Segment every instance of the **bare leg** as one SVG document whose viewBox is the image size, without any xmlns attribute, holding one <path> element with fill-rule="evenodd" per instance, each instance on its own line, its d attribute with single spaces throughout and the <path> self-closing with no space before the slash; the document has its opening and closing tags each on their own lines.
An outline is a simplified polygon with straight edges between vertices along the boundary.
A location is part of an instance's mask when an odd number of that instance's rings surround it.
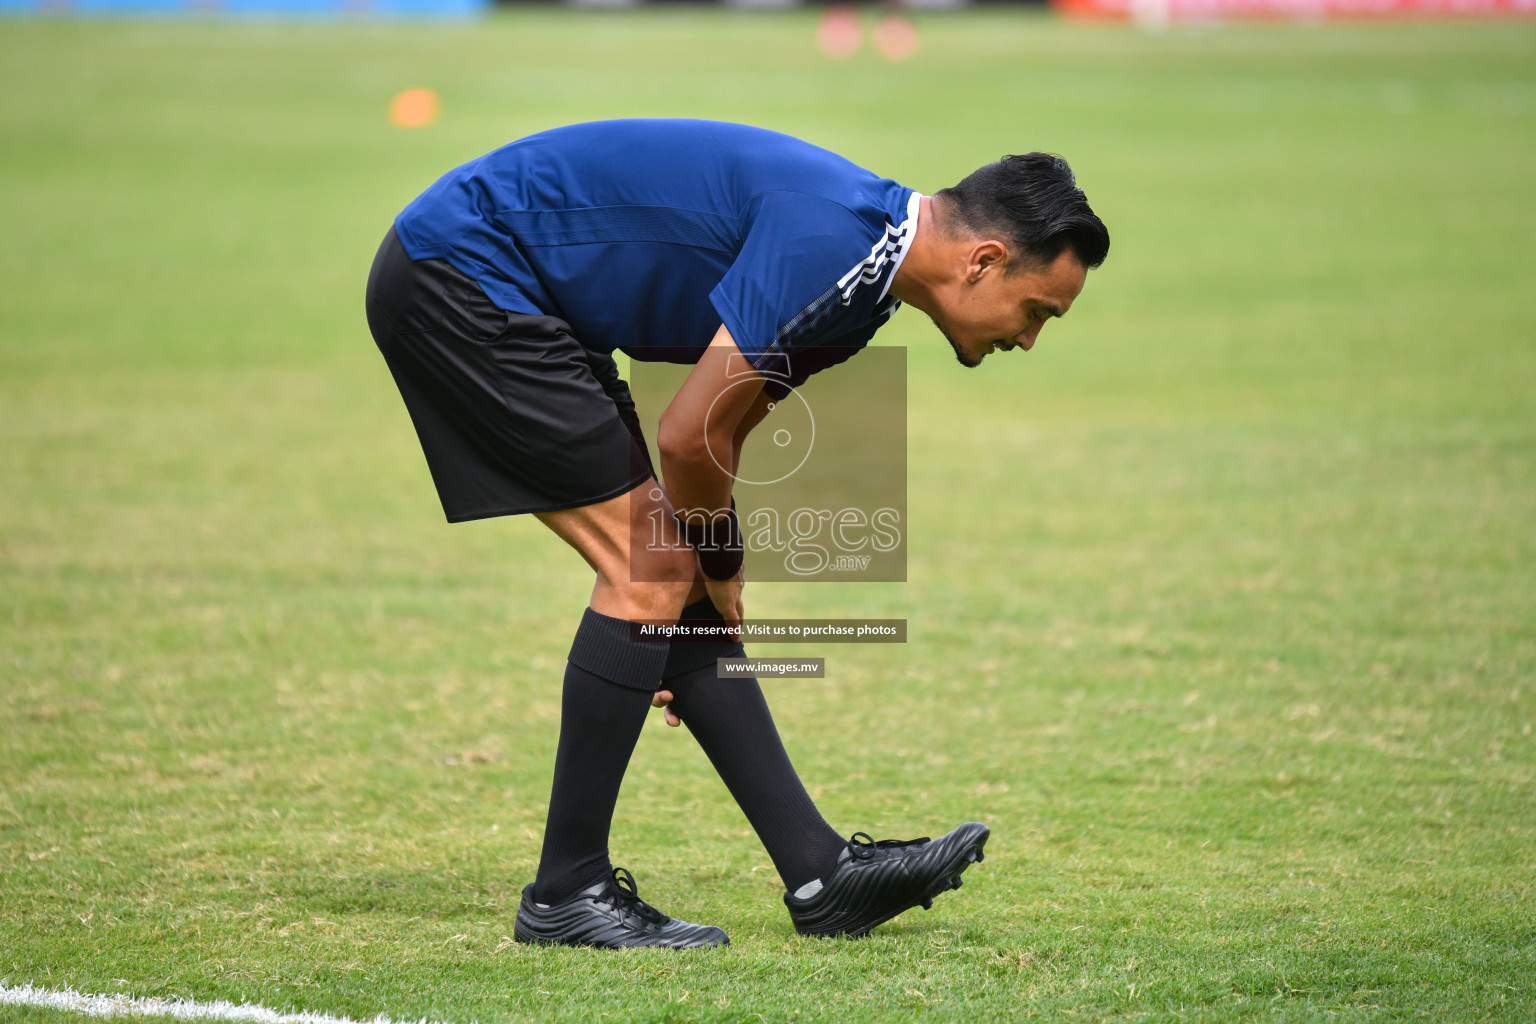
<svg viewBox="0 0 1536 1024">
<path fill-rule="evenodd" d="M 694 591 L 703 595 L 702 577 L 697 576 L 696 559 L 683 542 L 672 515 L 673 509 L 654 477 L 628 493 L 594 505 L 536 515 L 538 519 L 579 552 L 597 574 L 590 605 L 594 612 L 627 620 L 675 619 Z M 648 542 L 658 528 L 660 543 L 653 548 Z"/>
</svg>

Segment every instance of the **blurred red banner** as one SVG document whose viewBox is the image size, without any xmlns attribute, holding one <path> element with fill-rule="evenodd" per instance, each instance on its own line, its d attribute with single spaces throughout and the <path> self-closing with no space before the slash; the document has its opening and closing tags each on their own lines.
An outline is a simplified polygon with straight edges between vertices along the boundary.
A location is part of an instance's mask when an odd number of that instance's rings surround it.
<svg viewBox="0 0 1536 1024">
<path fill-rule="evenodd" d="M 1069 17 L 1090 20 L 1133 20 L 1145 23 L 1239 19 L 1309 20 L 1342 19 L 1401 18 L 1536 17 L 1536 0 L 1051 0 L 1055 10 Z"/>
</svg>

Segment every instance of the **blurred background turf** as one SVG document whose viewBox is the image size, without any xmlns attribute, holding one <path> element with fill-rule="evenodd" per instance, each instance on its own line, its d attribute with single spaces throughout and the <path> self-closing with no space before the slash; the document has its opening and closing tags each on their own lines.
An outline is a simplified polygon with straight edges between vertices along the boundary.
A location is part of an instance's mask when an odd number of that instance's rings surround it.
<svg viewBox="0 0 1536 1024">
<path fill-rule="evenodd" d="M 1207 28 L 1151 34 L 994 12 L 917 16 L 921 49 L 906 62 L 822 56 L 812 13 L 509 11 L 480 23 L 0 22 L 0 954 L 0 979 L 413 1019 L 1014 1019 L 1030 1015 L 1142 1019 L 1531 1018 L 1536 780 L 1535 419 L 1536 27 L 1516 24 Z M 613 851 L 664 909 L 727 926 L 736 946 L 715 958 L 607 957 L 504 946 L 517 896 L 535 863 L 557 727 L 560 664 L 590 584 L 580 561 L 527 518 L 445 526 L 408 420 L 366 330 L 361 293 L 372 253 L 394 213 L 445 169 L 527 132 L 577 120 L 636 114 L 741 120 L 797 134 L 928 193 L 1004 153 L 1037 148 L 1065 154 L 1115 238 L 1110 260 L 1039 346 L 966 372 L 916 311 L 900 313 L 881 342 L 909 346 L 910 582 L 884 585 L 763 585 L 748 593 L 754 615 L 906 616 L 906 646 L 759 649 L 828 657 L 828 680 L 767 683 L 791 752 L 835 828 L 910 837 L 976 817 L 994 826 L 992 853 L 962 891 L 855 944 L 796 941 L 765 854 L 685 733 L 648 728 L 621 800 Z M 441 95 L 440 119 L 410 132 L 385 118 L 390 97 L 414 85 Z"/>
</svg>

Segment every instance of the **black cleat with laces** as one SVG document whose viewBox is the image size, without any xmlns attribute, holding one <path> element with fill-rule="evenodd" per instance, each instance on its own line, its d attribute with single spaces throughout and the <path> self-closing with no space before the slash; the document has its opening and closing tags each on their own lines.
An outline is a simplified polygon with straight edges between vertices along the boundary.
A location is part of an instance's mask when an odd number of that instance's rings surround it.
<svg viewBox="0 0 1536 1024">
<path fill-rule="evenodd" d="M 673 949 L 689 949 L 729 945 L 728 935 L 718 927 L 674 920 L 640 899 L 633 876 L 624 868 L 614 868 L 612 876 L 555 905 L 535 902 L 533 884 L 524 889 L 513 932 L 517 942 L 614 948 L 655 947 Z"/>
<path fill-rule="evenodd" d="M 863 936 L 879 925 L 916 906 L 930 907 L 935 895 L 961 886 L 961 874 L 973 863 L 984 860 L 983 849 L 991 833 L 985 825 L 971 821 L 934 840 L 925 837 L 914 840 L 874 840 L 865 833 L 854 833 L 830 878 L 783 896 L 798 933 L 813 936 Z"/>
</svg>

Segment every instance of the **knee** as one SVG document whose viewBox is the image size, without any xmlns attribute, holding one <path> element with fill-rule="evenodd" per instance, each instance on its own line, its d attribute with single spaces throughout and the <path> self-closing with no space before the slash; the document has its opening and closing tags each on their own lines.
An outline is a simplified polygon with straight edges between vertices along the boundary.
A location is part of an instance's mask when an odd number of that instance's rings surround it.
<svg viewBox="0 0 1536 1024">
<path fill-rule="evenodd" d="M 623 605 L 631 611 L 630 618 L 676 620 L 686 602 L 694 583 L 695 561 L 692 551 L 686 548 L 646 551 L 646 556 L 631 560 L 622 573 L 615 573 L 603 581 L 621 598 Z"/>
<path fill-rule="evenodd" d="M 617 588 L 623 597 L 623 602 L 633 613 L 627 617 L 635 619 L 677 620 L 691 588 L 691 581 L 686 582 L 673 580 L 652 581 L 626 580 L 618 583 Z"/>
</svg>

